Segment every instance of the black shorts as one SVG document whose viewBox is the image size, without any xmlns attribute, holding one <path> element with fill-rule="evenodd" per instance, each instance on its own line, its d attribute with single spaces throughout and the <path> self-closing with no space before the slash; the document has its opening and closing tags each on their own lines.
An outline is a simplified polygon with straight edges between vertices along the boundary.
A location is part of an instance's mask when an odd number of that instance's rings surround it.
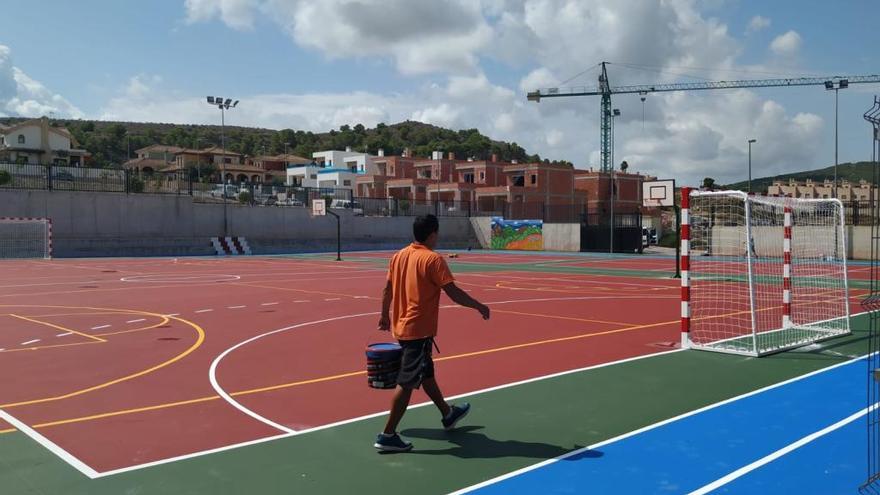
<svg viewBox="0 0 880 495">
<path fill-rule="evenodd" d="M 401 366 L 397 378 L 397 382 L 401 387 L 409 389 L 418 389 L 425 378 L 434 378 L 434 364 L 432 358 L 432 349 L 433 339 L 429 338 L 424 339 L 410 340 L 404 340 L 398 341 L 402 348 Z"/>
</svg>

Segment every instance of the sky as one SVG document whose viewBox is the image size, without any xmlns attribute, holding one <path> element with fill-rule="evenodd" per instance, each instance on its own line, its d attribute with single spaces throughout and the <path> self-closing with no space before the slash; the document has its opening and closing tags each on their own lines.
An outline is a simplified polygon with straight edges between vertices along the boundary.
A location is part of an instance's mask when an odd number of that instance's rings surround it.
<svg viewBox="0 0 880 495">
<path fill-rule="evenodd" d="M 242 102 L 226 115 L 229 124 L 277 129 L 288 128 L 324 132 L 342 125 L 393 123 L 409 119 L 456 129 L 476 128 L 493 139 L 512 141 L 545 158 L 572 161 L 579 169 L 599 166 L 599 98 L 589 97 L 544 99 L 539 103 L 525 101 L 527 91 L 545 87 L 595 86 L 600 61 L 607 61 L 612 85 L 785 77 L 880 74 L 880 43 L 875 24 L 876 0 L 773 0 L 231 0 L 152 0 L 144 3 L 113 0 L 0 0 L 0 116 L 75 118 L 197 124 L 219 124 L 219 112 L 205 103 L 205 95 L 229 96 Z M 649 94 L 643 104 L 637 95 L 616 95 L 612 104 L 622 112 L 615 122 L 615 164 L 625 159 L 633 170 L 694 185 L 707 176 L 722 184 L 747 178 L 748 139 L 752 139 L 753 177 L 827 166 L 834 164 L 834 92 L 820 87 L 749 89 Z M 839 162 L 871 159 L 871 129 L 861 116 L 880 92 L 880 84 L 866 84 L 839 91 Z"/>
</svg>

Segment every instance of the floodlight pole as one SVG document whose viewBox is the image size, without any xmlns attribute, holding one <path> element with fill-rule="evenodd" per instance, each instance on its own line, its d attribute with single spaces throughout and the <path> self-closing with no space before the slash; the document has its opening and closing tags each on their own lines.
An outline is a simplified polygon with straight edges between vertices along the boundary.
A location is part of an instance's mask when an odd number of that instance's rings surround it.
<svg viewBox="0 0 880 495">
<path fill-rule="evenodd" d="M 207 103 L 210 105 L 216 105 L 221 111 L 221 183 L 223 203 L 224 233 L 224 237 L 228 235 L 228 217 L 226 196 L 227 192 L 225 159 L 226 161 L 225 144 L 225 110 L 236 107 L 240 100 L 233 101 L 230 97 L 225 100 L 221 97 L 207 96 Z"/>
<path fill-rule="evenodd" d="M 337 222 L 337 257 L 336 261 L 342 261 L 341 256 L 341 236 L 340 215 L 332 211 L 328 208 L 325 208 L 325 212 L 330 214 L 334 216 Z"/>
<path fill-rule="evenodd" d="M 756 142 L 756 139 L 748 139 L 748 193 L 751 194 L 752 192 L 752 167 L 751 152 L 752 144 Z"/>
</svg>

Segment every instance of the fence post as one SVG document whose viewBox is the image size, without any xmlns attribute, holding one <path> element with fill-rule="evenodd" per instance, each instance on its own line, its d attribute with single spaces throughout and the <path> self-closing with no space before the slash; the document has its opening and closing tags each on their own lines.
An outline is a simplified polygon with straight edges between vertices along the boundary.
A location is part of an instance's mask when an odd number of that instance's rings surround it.
<svg viewBox="0 0 880 495">
<path fill-rule="evenodd" d="M 127 194 L 131 193 L 130 192 L 130 170 L 126 169 L 123 169 L 124 191 Z"/>
<path fill-rule="evenodd" d="M 50 164 L 46 164 L 45 167 L 46 167 L 47 175 L 47 189 L 51 191 L 52 189 L 53 191 L 53 174 L 52 165 Z"/>
<path fill-rule="evenodd" d="M 190 196 L 193 196 L 193 186 L 194 186 L 193 182 L 193 178 L 191 173 L 187 173 L 188 183 L 188 192 Z"/>
</svg>

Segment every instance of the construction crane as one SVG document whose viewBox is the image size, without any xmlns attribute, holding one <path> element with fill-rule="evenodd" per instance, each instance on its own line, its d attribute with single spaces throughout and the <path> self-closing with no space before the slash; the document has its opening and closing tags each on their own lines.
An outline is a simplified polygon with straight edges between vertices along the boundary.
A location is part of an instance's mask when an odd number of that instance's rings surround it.
<svg viewBox="0 0 880 495">
<path fill-rule="evenodd" d="M 607 62 L 602 62 L 597 87 L 546 88 L 527 93 L 527 100 L 538 102 L 543 98 L 586 96 L 601 96 L 600 111 L 600 134 L 601 168 L 602 172 L 610 172 L 614 167 L 611 156 L 613 115 L 611 100 L 611 94 L 638 94 L 643 97 L 649 93 L 662 92 L 749 88 L 825 85 L 826 89 L 845 88 L 850 84 L 865 83 L 880 83 L 880 75 L 870 75 L 769 79 L 654 84 L 644 85 L 610 86 L 606 66 Z"/>
</svg>

